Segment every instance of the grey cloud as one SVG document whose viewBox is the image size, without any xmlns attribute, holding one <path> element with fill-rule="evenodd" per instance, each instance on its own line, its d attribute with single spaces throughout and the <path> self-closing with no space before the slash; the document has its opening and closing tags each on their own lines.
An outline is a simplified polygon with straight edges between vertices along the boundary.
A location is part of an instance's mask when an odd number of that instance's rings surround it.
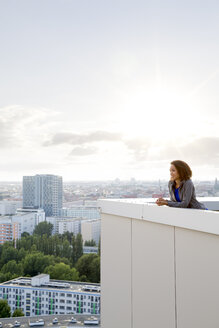
<svg viewBox="0 0 219 328">
<path fill-rule="evenodd" d="M 0 148 L 11 146 L 9 147 L 22 147 L 25 141 L 30 142 L 30 137 L 27 138 L 27 132 L 31 129 L 31 133 L 29 133 L 29 136 L 32 135 L 32 131 L 36 130 L 39 135 L 40 132 L 42 121 L 48 122 L 48 117 L 52 118 L 53 112 L 47 109 L 43 108 L 25 108 L 21 106 L 15 105 L 4 107 L 0 108 Z"/>
<path fill-rule="evenodd" d="M 87 144 L 95 142 L 108 141 L 120 141 L 122 136 L 118 133 L 114 133 L 105 131 L 96 131 L 90 133 L 84 134 L 64 133 L 58 133 L 54 135 L 51 139 L 43 143 L 44 146 L 50 146 L 63 144 L 76 145 L 80 145 Z"/>
<path fill-rule="evenodd" d="M 98 150 L 96 147 L 82 147 L 78 146 L 76 147 L 71 151 L 70 156 L 76 156 L 78 157 L 83 156 L 87 156 L 95 154 L 99 151 Z"/>
<path fill-rule="evenodd" d="M 184 156 L 192 161 L 193 163 L 203 165 L 207 164 L 208 165 L 215 164 L 215 163 L 219 164 L 219 138 L 207 137 L 206 138 L 202 138 L 195 140 L 192 142 L 182 147 L 181 151 Z"/>
<path fill-rule="evenodd" d="M 133 138 L 135 139 L 131 139 L 124 141 L 124 143 L 130 151 L 136 160 L 141 160 L 139 161 L 146 160 L 148 157 L 148 151 L 150 147 L 150 143 L 149 139 L 143 138 Z"/>
<path fill-rule="evenodd" d="M 215 166 L 219 165 L 219 137 L 204 137 L 202 138 L 196 139 L 183 145 L 176 144 L 175 146 L 162 146 L 155 148 L 153 144 L 147 139 L 141 138 L 125 141 L 125 144 L 128 148 L 133 156 L 135 161 L 146 163 L 146 162 L 161 161 L 169 161 L 177 159 L 185 160 L 186 162 L 197 165 L 202 165 Z"/>
<path fill-rule="evenodd" d="M 3 147 L 7 147 L 13 143 L 16 139 L 14 141 L 15 136 L 15 132 L 12 125 L 10 120 L 5 119 L 4 117 L 0 117 L 0 147 L 5 148 Z"/>
<path fill-rule="evenodd" d="M 161 152 L 158 154 L 157 159 L 168 160 L 180 159 L 192 164 L 199 165 L 219 165 L 219 137 L 205 137 L 203 138 L 196 139 L 182 146 L 177 146 L 173 147 L 173 146 L 163 148 Z"/>
</svg>

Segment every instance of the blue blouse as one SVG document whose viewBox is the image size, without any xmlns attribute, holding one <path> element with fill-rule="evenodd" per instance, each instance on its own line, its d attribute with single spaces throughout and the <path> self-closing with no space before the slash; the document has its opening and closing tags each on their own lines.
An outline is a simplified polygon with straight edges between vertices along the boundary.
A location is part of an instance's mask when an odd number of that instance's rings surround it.
<svg viewBox="0 0 219 328">
<path fill-rule="evenodd" d="M 179 188 L 176 188 L 174 192 L 176 200 L 178 201 L 176 202 L 181 202 L 179 195 Z"/>
</svg>

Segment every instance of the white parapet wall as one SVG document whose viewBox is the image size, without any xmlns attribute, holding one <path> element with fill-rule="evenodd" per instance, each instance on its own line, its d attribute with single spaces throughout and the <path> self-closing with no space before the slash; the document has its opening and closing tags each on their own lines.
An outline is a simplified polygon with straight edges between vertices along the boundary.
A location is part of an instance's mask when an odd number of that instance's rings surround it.
<svg viewBox="0 0 219 328">
<path fill-rule="evenodd" d="M 159 207 L 153 204 L 147 204 L 142 198 L 133 200 L 99 200 L 102 213 L 101 232 L 101 320 L 103 328 L 148 328 L 214 328 L 219 327 L 219 212 L 189 209 L 182 209 L 170 208 L 165 206 Z"/>
</svg>

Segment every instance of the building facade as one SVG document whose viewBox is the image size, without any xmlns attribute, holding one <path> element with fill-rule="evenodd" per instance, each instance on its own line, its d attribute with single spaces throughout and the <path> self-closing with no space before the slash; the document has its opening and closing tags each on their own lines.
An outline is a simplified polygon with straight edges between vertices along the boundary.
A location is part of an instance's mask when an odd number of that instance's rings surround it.
<svg viewBox="0 0 219 328">
<path fill-rule="evenodd" d="M 72 206 L 69 208 L 62 208 L 59 213 L 60 213 L 60 216 L 76 218 L 96 219 L 100 218 L 100 211 L 98 207 L 94 206 L 86 206 L 80 205 L 82 206 Z"/>
<path fill-rule="evenodd" d="M 40 208 L 44 209 L 46 216 L 58 216 L 59 211 L 62 207 L 63 197 L 63 190 L 62 177 L 54 175 L 37 175 L 33 176 L 23 176 L 23 208 L 31 208 L 35 209 Z"/>
<path fill-rule="evenodd" d="M 101 227 L 101 220 L 99 219 L 95 220 L 85 220 L 81 222 L 81 230 L 82 238 L 84 242 L 86 241 L 93 240 L 97 243 L 95 244 L 98 245 L 100 239 Z"/>
<path fill-rule="evenodd" d="M 26 210 L 28 211 L 22 210 L 17 210 L 17 214 L 16 215 L 8 216 L 1 216 L 0 219 L 0 244 L 2 244 L 7 241 L 11 241 L 13 240 L 20 239 L 23 232 L 27 232 L 30 234 L 32 234 L 36 226 L 36 225 L 45 220 L 45 212 L 41 209 L 39 209 L 34 211 Z"/>
<path fill-rule="evenodd" d="M 100 315 L 100 284 L 90 284 L 88 285 L 74 282 L 50 280 L 48 275 L 42 274 L 31 278 L 19 278 L 0 284 L 0 299 L 5 299 L 7 300 L 12 312 L 20 307 L 26 316 L 30 316 L 60 314 L 93 314 Z"/>
<path fill-rule="evenodd" d="M 4 215 L 2 216 L 9 215 L 14 215 L 16 212 L 17 208 L 21 207 L 22 206 L 22 202 L 20 201 L 0 201 L 0 215 Z"/>
<path fill-rule="evenodd" d="M 76 234 L 81 233 L 81 220 L 76 218 L 72 218 L 54 217 L 47 217 L 46 220 L 49 223 L 53 224 L 53 227 L 52 234 L 62 234 L 68 231 L 68 232 Z"/>
<path fill-rule="evenodd" d="M 12 241 L 14 239 L 19 239 L 20 235 L 20 230 L 19 223 L 15 222 L 12 222 L 12 218 L 10 217 L 3 217 L 1 218 L 0 219 L 0 244 L 3 244 L 8 241 Z"/>
</svg>

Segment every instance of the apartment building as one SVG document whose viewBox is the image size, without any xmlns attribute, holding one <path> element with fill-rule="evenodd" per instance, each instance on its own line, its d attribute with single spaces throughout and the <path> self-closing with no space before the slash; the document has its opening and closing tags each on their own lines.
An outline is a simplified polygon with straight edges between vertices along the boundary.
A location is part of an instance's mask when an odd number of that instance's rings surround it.
<svg viewBox="0 0 219 328">
<path fill-rule="evenodd" d="M 41 209 L 33 211 L 17 210 L 17 214 L 16 215 L 8 216 L 0 216 L 0 244 L 2 244 L 7 241 L 11 241 L 13 240 L 20 239 L 23 232 L 27 232 L 30 234 L 32 234 L 37 224 L 45 220 L 45 212 Z"/>
<path fill-rule="evenodd" d="M 59 212 L 60 216 L 70 217 L 74 218 L 78 218 L 95 219 L 99 219 L 100 217 L 100 211 L 98 207 L 96 206 L 85 206 L 82 205 L 78 206 L 72 206 L 69 208 L 62 208 Z"/>
<path fill-rule="evenodd" d="M 81 232 L 83 241 L 95 240 L 97 246 L 98 244 L 100 239 L 101 227 L 101 220 L 99 219 L 95 219 L 97 220 L 85 220 L 81 222 Z"/>
<path fill-rule="evenodd" d="M 22 206 L 22 202 L 20 201 L 9 201 L 3 200 L 5 201 L 0 201 L 0 215 L 5 216 L 10 215 L 14 215 L 16 212 L 17 208 L 21 207 Z"/>
<path fill-rule="evenodd" d="M 44 209 L 46 216 L 57 216 L 59 211 L 62 207 L 63 195 L 63 190 L 62 177 L 54 175 L 44 174 L 46 175 L 24 176 L 23 179 L 23 207 L 26 208 L 34 208 L 32 209 L 40 208 Z"/>
<path fill-rule="evenodd" d="M 51 280 L 48 274 L 41 274 L 31 278 L 24 278 L 22 277 L 6 282 L 0 284 L 0 299 L 6 299 L 13 312 L 16 308 L 21 308 L 26 316 L 49 315 L 58 314 L 56 315 L 67 314 L 93 314 L 100 315 L 100 284 L 90 284 L 75 282 Z"/>
</svg>

